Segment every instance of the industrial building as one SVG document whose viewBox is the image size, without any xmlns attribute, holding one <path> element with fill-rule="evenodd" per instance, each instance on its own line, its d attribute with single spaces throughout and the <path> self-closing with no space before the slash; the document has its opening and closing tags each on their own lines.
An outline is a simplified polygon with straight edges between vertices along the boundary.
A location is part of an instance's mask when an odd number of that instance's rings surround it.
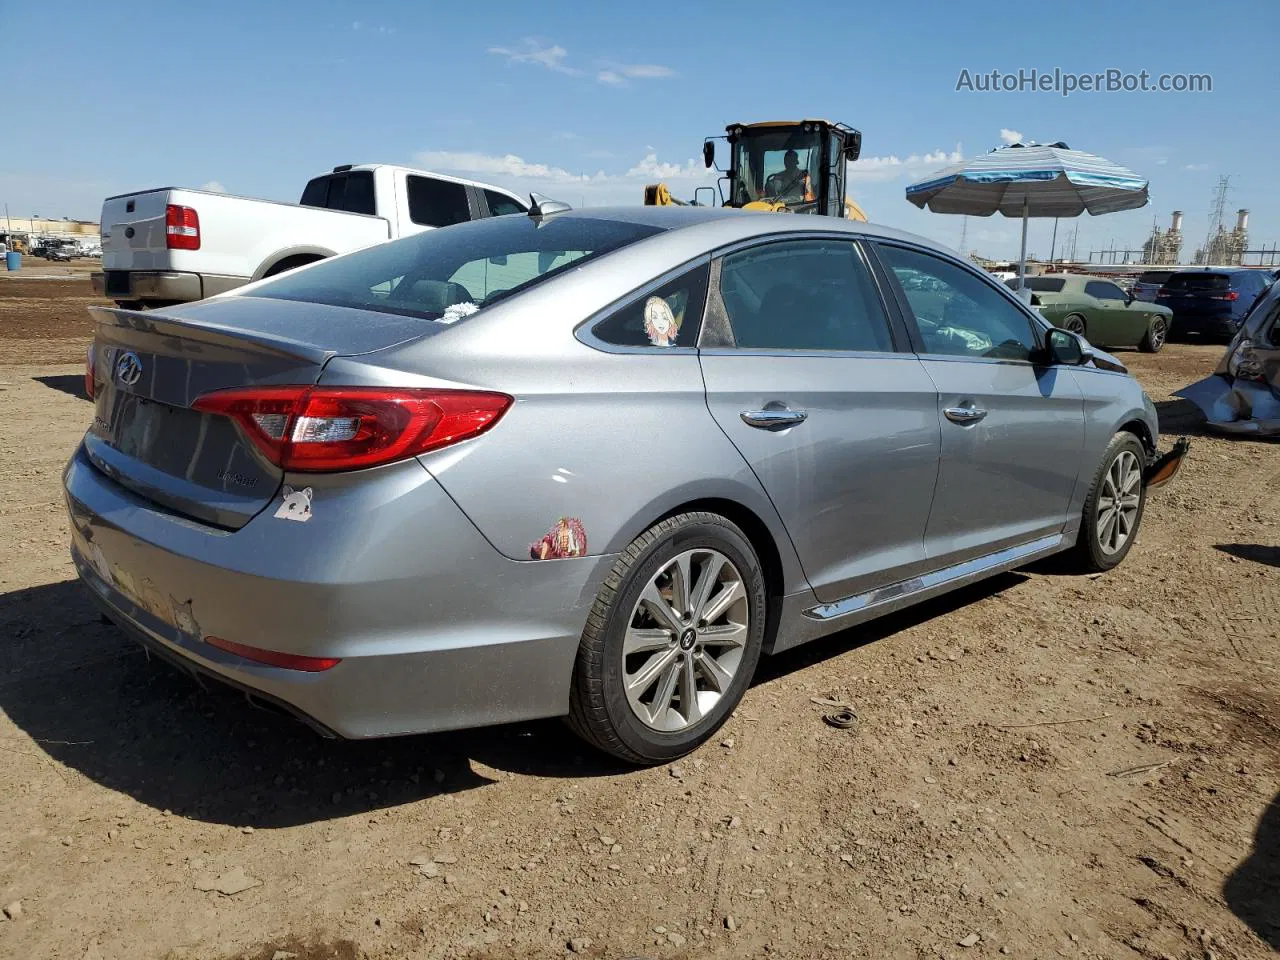
<svg viewBox="0 0 1280 960">
<path fill-rule="evenodd" d="M 0 216 L 0 238 L 11 248 L 25 253 L 42 246 L 54 246 L 75 245 L 84 253 L 101 252 L 100 225 L 96 222 L 65 219 L 51 219 L 32 217 Z"/>
</svg>

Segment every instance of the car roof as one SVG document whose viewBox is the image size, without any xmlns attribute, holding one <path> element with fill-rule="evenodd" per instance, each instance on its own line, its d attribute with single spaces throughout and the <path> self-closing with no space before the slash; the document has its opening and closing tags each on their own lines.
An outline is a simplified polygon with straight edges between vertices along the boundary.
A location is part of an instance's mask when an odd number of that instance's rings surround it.
<svg viewBox="0 0 1280 960">
<path fill-rule="evenodd" d="M 840 233 L 877 239 L 902 241 L 929 248 L 955 258 L 966 259 L 958 251 L 924 237 L 883 225 L 835 217 L 750 211 L 723 207 L 665 206 L 619 206 L 615 207 L 589 207 L 551 214 L 556 217 L 577 217 L 649 225 L 667 231 L 693 231 L 719 235 L 716 242 L 723 243 L 788 232 L 809 232 Z"/>
</svg>

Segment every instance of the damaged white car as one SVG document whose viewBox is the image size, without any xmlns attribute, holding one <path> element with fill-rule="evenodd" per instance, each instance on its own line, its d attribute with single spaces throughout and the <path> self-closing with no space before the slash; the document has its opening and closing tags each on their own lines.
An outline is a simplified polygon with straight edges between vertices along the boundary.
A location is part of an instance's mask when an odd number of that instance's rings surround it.
<svg viewBox="0 0 1280 960">
<path fill-rule="evenodd" d="M 1205 415 L 1210 429 L 1228 433 L 1263 436 L 1280 435 L 1280 284 L 1274 284 L 1255 304 L 1227 349 L 1214 374 L 1179 391 L 1175 395 L 1192 401 Z"/>
</svg>

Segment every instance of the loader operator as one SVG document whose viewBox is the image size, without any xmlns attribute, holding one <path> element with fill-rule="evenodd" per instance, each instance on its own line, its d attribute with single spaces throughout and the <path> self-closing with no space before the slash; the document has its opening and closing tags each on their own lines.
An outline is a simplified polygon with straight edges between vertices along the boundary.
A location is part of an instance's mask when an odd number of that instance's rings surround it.
<svg viewBox="0 0 1280 960">
<path fill-rule="evenodd" d="M 784 155 L 784 170 L 769 177 L 766 182 L 765 189 L 766 196 L 790 202 L 799 201 L 812 201 L 814 197 L 808 172 L 798 166 L 798 153 L 793 149 L 788 149 Z"/>
</svg>

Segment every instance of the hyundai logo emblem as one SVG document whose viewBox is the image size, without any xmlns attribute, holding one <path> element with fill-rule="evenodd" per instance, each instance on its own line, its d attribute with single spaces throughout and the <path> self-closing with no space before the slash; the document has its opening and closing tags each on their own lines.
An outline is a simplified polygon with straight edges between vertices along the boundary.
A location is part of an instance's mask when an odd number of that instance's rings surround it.
<svg viewBox="0 0 1280 960">
<path fill-rule="evenodd" d="M 115 375 L 117 380 L 121 385 L 130 387 L 136 384 L 142 375 L 142 363 L 136 354 L 132 352 L 125 352 L 117 360 L 115 366 Z"/>
</svg>

